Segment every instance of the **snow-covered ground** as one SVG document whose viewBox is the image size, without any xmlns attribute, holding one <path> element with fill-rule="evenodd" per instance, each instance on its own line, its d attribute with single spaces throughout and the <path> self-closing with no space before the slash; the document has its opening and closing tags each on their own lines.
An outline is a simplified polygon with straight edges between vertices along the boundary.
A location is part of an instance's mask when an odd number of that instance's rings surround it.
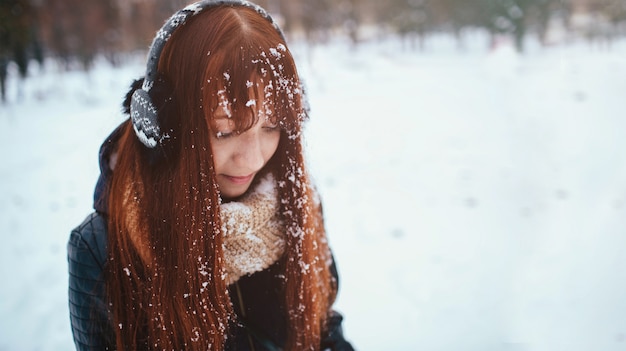
<svg viewBox="0 0 626 351">
<path fill-rule="evenodd" d="M 626 349 L 626 46 L 624 40 L 605 51 L 578 44 L 542 49 L 531 46 L 527 54 L 517 55 L 506 46 L 490 52 L 479 38 L 463 52 L 456 51 L 446 37 L 428 40 L 425 52 L 405 51 L 394 40 L 365 44 L 354 50 L 338 42 L 309 50 L 294 44 L 310 96 L 313 116 L 306 133 L 310 165 L 323 196 L 329 236 L 341 273 L 341 289 L 336 308 L 345 314 L 344 331 L 359 350 L 534 351 L 609 351 Z M 97 151 L 101 140 L 122 120 L 118 106 L 129 82 L 143 72 L 142 59 L 137 57 L 118 69 L 99 61 L 92 73 L 62 72 L 51 63 L 20 85 L 12 78 L 8 103 L 0 107 L 0 350 L 67 350 L 73 348 L 67 308 L 66 243 L 70 230 L 90 212 L 92 190 L 98 174 Z"/>
</svg>

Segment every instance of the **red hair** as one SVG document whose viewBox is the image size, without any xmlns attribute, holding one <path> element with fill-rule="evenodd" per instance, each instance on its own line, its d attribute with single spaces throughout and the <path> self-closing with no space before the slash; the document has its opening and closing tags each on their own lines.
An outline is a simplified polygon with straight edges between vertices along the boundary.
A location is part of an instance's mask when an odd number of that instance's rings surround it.
<svg viewBox="0 0 626 351">
<path fill-rule="evenodd" d="M 250 83 L 258 83 L 264 95 L 263 102 L 281 126 L 281 136 L 278 148 L 268 166 L 277 179 L 281 215 L 286 227 L 286 235 L 284 303 L 288 312 L 287 350 L 318 350 L 329 310 L 336 293 L 336 285 L 330 273 L 331 258 L 325 235 L 320 206 L 307 174 L 303 154 L 301 127 L 306 115 L 301 86 L 294 61 L 282 38 L 271 23 L 252 10 L 242 7 L 218 6 L 197 15 L 175 31 L 165 47 L 159 61 L 159 72 L 171 86 L 173 108 L 160 119 L 170 137 L 163 146 L 164 162 L 152 162 L 149 153 L 134 135 L 131 123 L 127 123 L 118 147 L 118 158 L 109 193 L 109 264 L 107 270 L 107 292 L 111 304 L 117 349 L 137 348 L 222 350 L 235 315 L 223 276 L 224 269 L 220 215 L 220 199 L 213 166 L 210 141 L 212 115 L 218 105 L 226 101 L 239 131 L 253 126 L 257 117 L 250 105 Z M 139 232 L 146 232 L 138 241 Z"/>
</svg>

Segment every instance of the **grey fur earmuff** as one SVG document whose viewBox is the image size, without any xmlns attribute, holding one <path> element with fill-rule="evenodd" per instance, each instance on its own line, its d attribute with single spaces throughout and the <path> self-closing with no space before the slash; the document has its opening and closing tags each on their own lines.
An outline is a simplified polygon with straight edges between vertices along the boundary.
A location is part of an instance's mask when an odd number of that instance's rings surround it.
<svg viewBox="0 0 626 351">
<path fill-rule="evenodd" d="M 149 93 L 157 78 L 157 69 L 160 56 L 166 43 L 176 29 L 187 21 L 191 17 L 200 13 L 206 9 L 223 5 L 230 6 L 243 6 L 254 10 L 270 22 L 275 28 L 284 40 L 284 36 L 281 30 L 271 17 L 264 9 L 257 5 L 247 1 L 239 0 L 203 0 L 187 6 L 173 15 L 163 26 L 157 33 L 151 45 L 148 56 L 147 67 L 142 87 L 133 93 L 130 104 L 130 115 L 133 125 L 134 130 L 139 140 L 147 147 L 151 149 L 154 148 L 168 138 L 168 134 L 162 131 L 159 123 L 158 110 L 153 102 Z"/>
</svg>

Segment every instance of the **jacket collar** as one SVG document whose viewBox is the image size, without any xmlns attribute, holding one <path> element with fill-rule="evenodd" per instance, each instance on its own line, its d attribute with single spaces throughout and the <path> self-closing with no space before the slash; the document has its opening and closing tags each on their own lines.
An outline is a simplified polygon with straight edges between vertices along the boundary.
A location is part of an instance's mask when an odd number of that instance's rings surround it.
<svg viewBox="0 0 626 351">
<path fill-rule="evenodd" d="M 105 140 L 101 146 L 99 152 L 100 175 L 96 184 L 94 194 L 94 202 L 93 206 L 96 211 L 106 215 L 108 211 L 108 191 L 113 171 L 111 165 L 111 158 L 116 151 L 118 142 L 122 134 L 123 125 L 129 121 L 124 121 L 117 127 L 113 131 Z"/>
</svg>

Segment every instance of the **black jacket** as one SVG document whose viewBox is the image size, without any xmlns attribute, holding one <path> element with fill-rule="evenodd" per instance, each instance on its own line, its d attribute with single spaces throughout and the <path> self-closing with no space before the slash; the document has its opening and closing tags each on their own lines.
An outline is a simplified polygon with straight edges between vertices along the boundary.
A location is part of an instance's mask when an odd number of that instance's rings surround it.
<svg viewBox="0 0 626 351">
<path fill-rule="evenodd" d="M 71 232 L 68 244 L 69 286 L 69 305 L 72 330 L 77 350 L 111 350 L 115 348 L 114 334 L 107 310 L 103 272 L 107 259 L 107 224 L 106 215 L 107 201 L 106 197 L 108 182 L 112 173 L 108 164 L 109 157 L 120 135 L 119 126 L 106 140 L 100 150 L 100 159 L 101 173 L 94 196 L 94 207 L 96 211 L 88 216 L 83 222 Z M 239 321 L 243 321 L 231 327 L 231 334 L 227 340 L 226 350 L 276 350 L 283 345 L 286 335 L 286 316 L 280 293 L 280 279 L 279 262 L 266 269 L 240 279 L 237 283 L 232 285 L 230 294 Z M 330 310 L 327 334 L 322 336 L 322 349 L 326 350 L 349 351 L 354 349 L 344 338 L 341 326 L 342 316 L 336 312 Z M 333 262 L 332 273 L 337 279 L 337 272 Z M 241 305 L 245 306 L 245 319 L 241 312 Z"/>
</svg>

